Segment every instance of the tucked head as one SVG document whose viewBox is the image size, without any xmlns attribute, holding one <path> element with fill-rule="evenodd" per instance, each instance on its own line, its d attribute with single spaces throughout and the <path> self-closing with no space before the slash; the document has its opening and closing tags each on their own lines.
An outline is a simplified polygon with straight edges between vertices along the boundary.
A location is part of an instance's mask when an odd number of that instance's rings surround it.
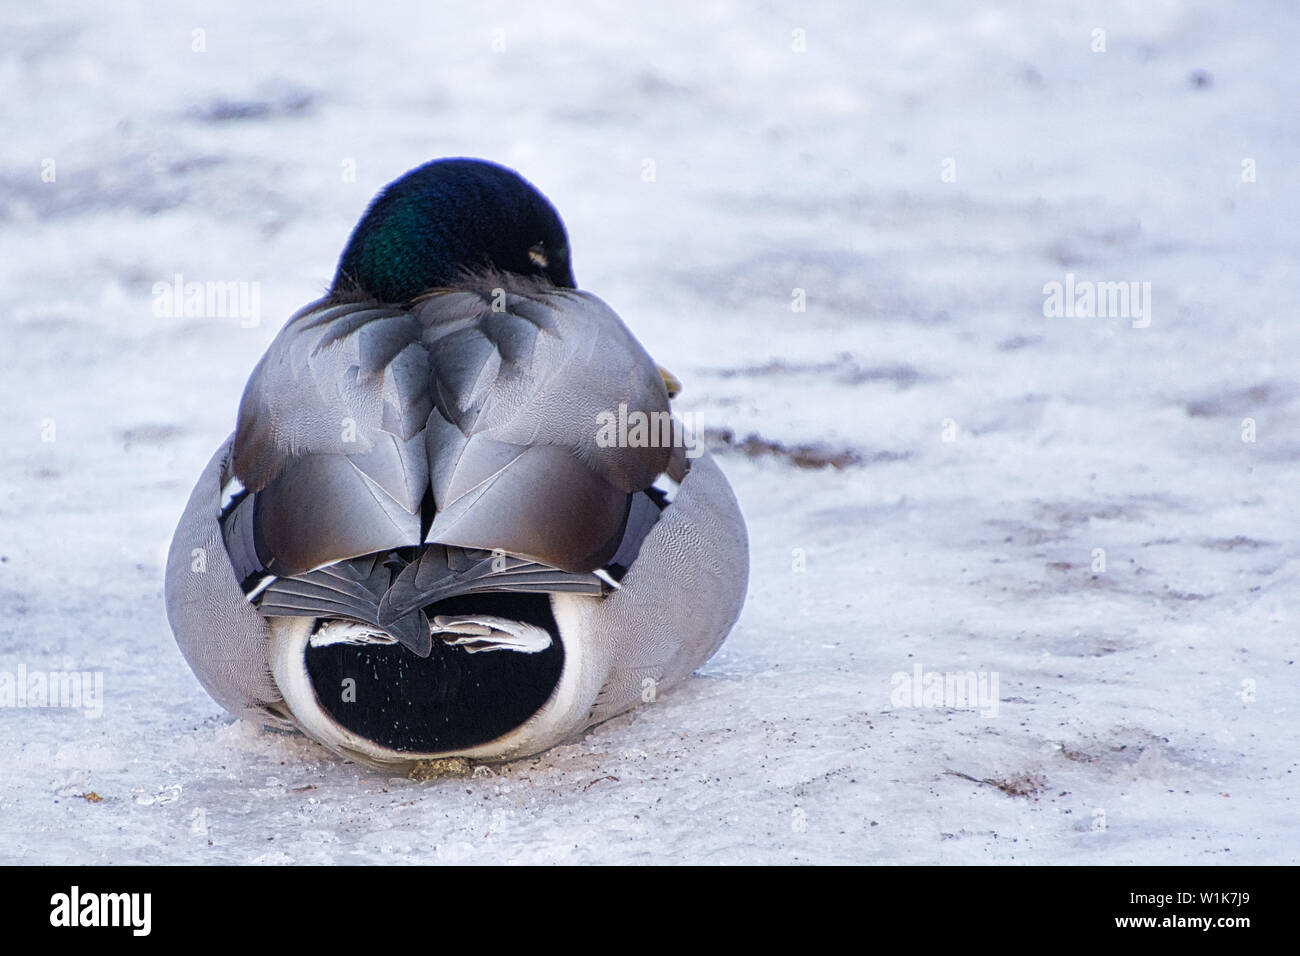
<svg viewBox="0 0 1300 956">
<path fill-rule="evenodd" d="M 431 288 L 452 285 L 461 273 L 487 268 L 547 278 L 557 286 L 574 288 L 566 231 L 556 211 L 545 197 L 514 171 L 476 159 L 442 159 L 420 166 L 393 182 L 375 198 L 352 233 L 333 280 L 332 292 L 361 290 L 389 303 L 405 303 Z"/>
</svg>

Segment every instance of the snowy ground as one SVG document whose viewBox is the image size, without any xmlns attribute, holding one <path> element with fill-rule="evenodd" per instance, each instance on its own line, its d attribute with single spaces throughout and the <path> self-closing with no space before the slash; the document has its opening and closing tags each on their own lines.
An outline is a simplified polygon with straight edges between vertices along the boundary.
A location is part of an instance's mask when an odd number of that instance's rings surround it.
<svg viewBox="0 0 1300 956">
<path fill-rule="evenodd" d="M 1295 598 L 1300 591 L 1300 519 L 1293 496 L 1300 441 L 1296 67 L 1300 14 L 1294 4 L 1015 2 L 960 6 L 903 0 L 783 12 L 777 4 L 659 3 L 637 15 L 618 4 L 527 8 L 368 4 L 365 12 L 239 1 L 214 14 L 180 5 L 6 5 L 0 35 L 0 310 L 5 408 L 0 430 L 0 670 L 102 672 L 103 714 L 0 707 L 0 862 L 514 862 L 1251 863 L 1300 861 Z M 719 453 L 750 522 L 753 571 L 748 607 L 722 651 L 682 688 L 555 751 L 480 776 L 423 783 L 389 779 L 331 758 L 310 742 L 231 720 L 200 690 L 172 641 L 162 608 L 162 556 L 193 480 L 230 427 L 245 377 L 286 316 L 324 289 L 347 234 L 374 190 L 422 160 L 463 153 L 515 166 L 552 198 L 569 225 L 579 283 L 607 299 L 685 387 L 679 406 L 748 446 Z M 259 284 L 261 320 L 155 317 L 152 288 L 175 276 Z M 1045 317 L 1043 286 L 1076 280 L 1150 282 L 1150 319 Z M 923 672 L 997 675 L 997 713 L 891 702 L 893 674 Z M 798 449 L 847 461 L 843 469 L 798 467 L 781 449 Z"/>
</svg>

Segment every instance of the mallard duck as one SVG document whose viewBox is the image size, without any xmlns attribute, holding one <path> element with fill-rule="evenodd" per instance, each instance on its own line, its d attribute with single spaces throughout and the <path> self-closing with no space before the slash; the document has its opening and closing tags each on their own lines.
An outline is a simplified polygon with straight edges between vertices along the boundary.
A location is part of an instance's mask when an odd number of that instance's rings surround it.
<svg viewBox="0 0 1300 956">
<path fill-rule="evenodd" d="M 443 159 L 416 168 L 380 191 L 350 236 L 327 295 L 290 318 L 249 377 L 232 433 L 200 475 L 171 543 L 164 587 L 168 617 L 181 650 L 206 691 L 235 715 L 298 729 L 336 753 L 379 768 L 406 769 L 445 758 L 502 761 L 537 754 L 666 691 L 714 654 L 740 614 L 748 577 L 747 533 L 735 497 L 713 458 L 687 443 L 669 405 L 677 382 L 654 362 L 609 305 L 575 286 L 566 230 L 550 201 L 515 172 L 478 159 Z M 641 415 L 641 431 L 605 427 Z"/>
</svg>

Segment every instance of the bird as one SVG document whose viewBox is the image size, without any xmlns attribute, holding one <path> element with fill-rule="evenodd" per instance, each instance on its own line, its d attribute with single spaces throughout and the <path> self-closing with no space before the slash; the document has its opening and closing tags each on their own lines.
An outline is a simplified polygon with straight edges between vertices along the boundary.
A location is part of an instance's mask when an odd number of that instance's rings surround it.
<svg viewBox="0 0 1300 956">
<path fill-rule="evenodd" d="M 736 497 L 715 459 L 700 445 L 692 446 L 670 406 L 681 384 L 653 360 L 612 307 L 575 284 L 567 229 L 551 202 L 517 172 L 479 158 L 428 161 L 392 182 L 372 200 L 347 241 L 327 293 L 289 318 L 249 376 L 231 434 L 202 469 L 168 551 L 164 593 L 168 620 L 182 654 L 207 692 L 234 716 L 303 733 L 340 758 L 403 773 L 447 758 L 493 764 L 542 753 L 639 704 L 653 701 L 711 658 L 736 623 L 745 600 L 749 569 L 748 531 Z"/>
</svg>

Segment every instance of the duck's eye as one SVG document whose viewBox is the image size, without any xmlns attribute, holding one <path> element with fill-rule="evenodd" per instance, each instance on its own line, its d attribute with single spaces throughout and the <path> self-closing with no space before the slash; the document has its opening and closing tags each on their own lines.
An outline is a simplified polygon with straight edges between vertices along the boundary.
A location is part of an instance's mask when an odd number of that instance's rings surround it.
<svg viewBox="0 0 1300 956">
<path fill-rule="evenodd" d="M 543 244 L 539 242 L 528 249 L 528 256 L 531 262 L 540 268 L 544 269 L 548 267 L 549 263 L 549 259 L 547 255 Z"/>
</svg>

